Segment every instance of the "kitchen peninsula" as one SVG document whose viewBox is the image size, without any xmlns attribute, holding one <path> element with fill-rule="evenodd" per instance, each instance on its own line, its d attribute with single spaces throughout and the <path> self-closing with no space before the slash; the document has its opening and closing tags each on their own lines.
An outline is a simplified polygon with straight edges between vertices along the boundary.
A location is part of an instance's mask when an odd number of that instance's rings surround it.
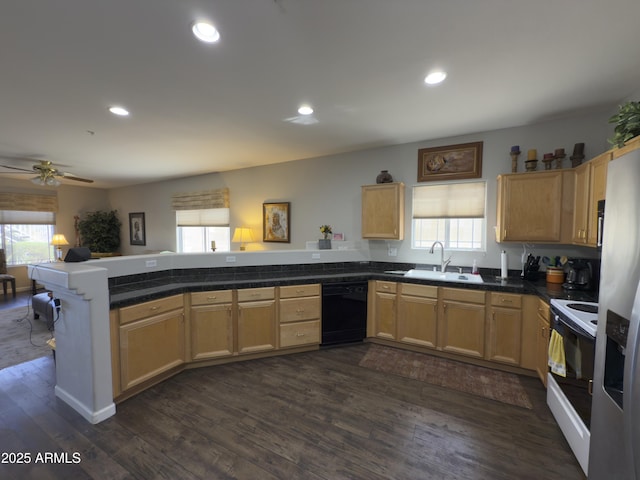
<svg viewBox="0 0 640 480">
<path fill-rule="evenodd" d="M 111 345 L 110 313 L 117 309 L 153 300 L 194 292 L 235 289 L 239 291 L 243 289 L 310 284 L 358 279 L 371 281 L 402 282 L 437 285 L 437 282 L 408 278 L 385 272 L 416 267 L 412 265 L 370 262 L 367 250 L 331 250 L 319 252 L 311 250 L 292 251 L 246 252 L 192 254 L 164 254 L 117 257 L 77 263 L 55 263 L 30 266 L 29 276 L 53 292 L 61 301 L 61 309 L 56 326 L 56 395 L 77 411 L 90 422 L 98 423 L 115 414 Z M 506 281 L 487 275 L 483 284 L 448 283 L 448 287 L 485 291 L 489 290 L 509 293 L 548 296 L 544 288 L 522 281 L 517 277 Z M 319 348 L 317 343 L 309 348 Z"/>
</svg>

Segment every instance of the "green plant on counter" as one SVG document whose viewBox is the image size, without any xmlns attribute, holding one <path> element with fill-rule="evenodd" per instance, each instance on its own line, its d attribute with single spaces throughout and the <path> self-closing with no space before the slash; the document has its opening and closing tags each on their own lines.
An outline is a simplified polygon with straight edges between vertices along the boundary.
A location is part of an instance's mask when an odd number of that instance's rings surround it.
<svg viewBox="0 0 640 480">
<path fill-rule="evenodd" d="M 82 245 L 88 247 L 92 252 L 101 253 L 110 253 L 117 252 L 120 246 L 120 231 L 121 223 L 117 216 L 117 209 L 110 211 L 100 211 L 90 212 L 86 214 L 85 218 L 78 222 L 78 227 L 82 240 Z"/>
<path fill-rule="evenodd" d="M 640 102 L 629 101 L 619 106 L 619 111 L 609 119 L 609 123 L 615 123 L 614 136 L 608 140 L 610 144 L 620 147 L 624 146 L 625 142 L 639 135 L 640 135 Z"/>
</svg>

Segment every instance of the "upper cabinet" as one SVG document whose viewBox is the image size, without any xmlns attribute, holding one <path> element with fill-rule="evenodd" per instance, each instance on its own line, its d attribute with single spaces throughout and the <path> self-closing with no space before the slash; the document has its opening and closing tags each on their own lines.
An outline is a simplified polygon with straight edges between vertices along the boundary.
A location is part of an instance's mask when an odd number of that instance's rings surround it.
<svg viewBox="0 0 640 480">
<path fill-rule="evenodd" d="M 596 247 L 597 242 L 597 209 L 598 201 L 605 199 L 607 167 L 612 157 L 612 152 L 608 151 L 583 164 L 576 168 L 574 205 L 575 204 L 572 242 L 576 244 Z"/>
<path fill-rule="evenodd" d="M 573 213 L 574 187 L 575 170 L 552 170 L 539 172 L 507 174 L 498 176 L 498 194 L 496 240 L 500 242 L 506 241 L 540 243 L 571 243 L 571 229 Z"/>
<path fill-rule="evenodd" d="M 388 183 L 362 186 L 362 239 L 381 239 L 402 240 L 404 232 L 404 183 Z"/>
</svg>

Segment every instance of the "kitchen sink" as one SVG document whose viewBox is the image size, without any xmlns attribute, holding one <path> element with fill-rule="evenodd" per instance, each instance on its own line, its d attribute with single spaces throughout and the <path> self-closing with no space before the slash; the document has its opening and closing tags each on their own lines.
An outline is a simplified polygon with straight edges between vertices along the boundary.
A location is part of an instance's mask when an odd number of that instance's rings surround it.
<svg viewBox="0 0 640 480">
<path fill-rule="evenodd" d="M 451 282 L 474 283 L 483 283 L 482 277 L 479 275 L 473 275 L 469 273 L 441 272 L 428 270 L 413 269 L 408 271 L 404 275 L 405 277 L 432 280 Z"/>
</svg>

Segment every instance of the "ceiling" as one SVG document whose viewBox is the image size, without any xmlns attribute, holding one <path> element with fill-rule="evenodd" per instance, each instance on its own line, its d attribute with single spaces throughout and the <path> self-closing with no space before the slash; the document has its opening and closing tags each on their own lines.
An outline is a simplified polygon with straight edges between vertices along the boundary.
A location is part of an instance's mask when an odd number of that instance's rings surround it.
<svg viewBox="0 0 640 480">
<path fill-rule="evenodd" d="M 343 152 L 522 125 L 612 105 L 640 90 L 640 45 L 637 20 L 640 14 L 639 0 L 446 0 L 22 0 L 3 3 L 0 19 L 0 152 L 2 165 L 31 168 L 32 159 L 51 161 L 62 170 L 97 181 L 92 186 L 107 188 L 328 155 Z M 199 19 L 210 19 L 222 33 L 216 44 L 200 44 L 190 33 L 191 23 Z M 426 86 L 423 78 L 436 67 L 446 70 L 449 76 L 440 86 Z M 314 124 L 292 122 L 301 103 L 312 104 Z M 130 109 L 129 117 L 116 117 L 107 111 L 114 104 Z"/>
</svg>

